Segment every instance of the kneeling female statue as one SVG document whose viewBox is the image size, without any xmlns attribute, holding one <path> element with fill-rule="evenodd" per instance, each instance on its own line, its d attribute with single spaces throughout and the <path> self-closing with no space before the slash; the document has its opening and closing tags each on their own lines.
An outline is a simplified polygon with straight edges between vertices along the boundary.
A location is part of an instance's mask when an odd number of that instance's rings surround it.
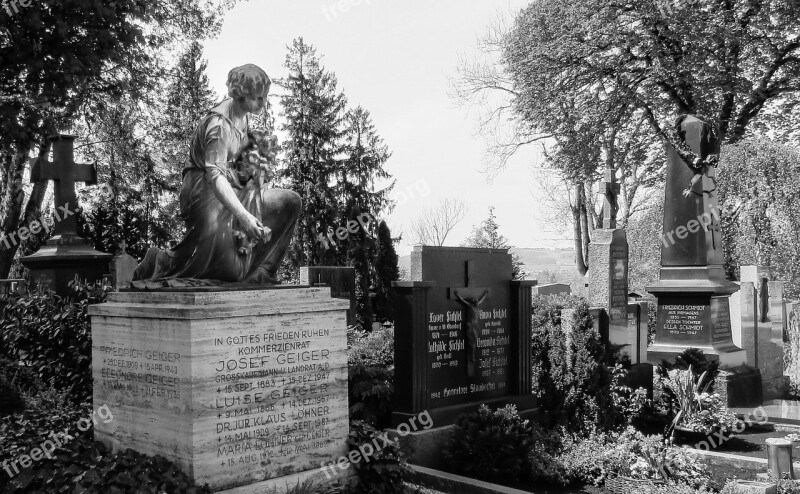
<svg viewBox="0 0 800 494">
<path fill-rule="evenodd" d="M 210 110 L 197 126 L 191 143 L 189 163 L 183 171 L 183 181 L 180 197 L 181 217 L 186 225 L 186 235 L 178 245 L 166 251 L 151 247 L 135 271 L 133 286 L 139 288 L 216 285 L 226 283 L 261 284 L 277 284 L 276 274 L 288 247 L 301 209 L 301 197 L 293 191 L 268 188 L 263 176 L 269 172 L 269 163 L 274 157 L 274 139 L 249 128 L 249 114 L 261 111 L 264 107 L 271 82 L 265 72 L 255 65 L 249 64 L 230 71 L 227 83 L 229 97 Z"/>
</svg>

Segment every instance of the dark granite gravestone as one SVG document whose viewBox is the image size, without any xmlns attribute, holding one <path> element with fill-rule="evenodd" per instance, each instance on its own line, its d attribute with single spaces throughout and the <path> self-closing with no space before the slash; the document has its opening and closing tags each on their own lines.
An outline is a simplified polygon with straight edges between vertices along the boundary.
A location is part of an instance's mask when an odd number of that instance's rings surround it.
<svg viewBox="0 0 800 494">
<path fill-rule="evenodd" d="M 336 298 L 349 300 L 350 304 L 350 308 L 347 312 L 347 325 L 353 325 L 356 321 L 356 291 L 355 268 L 351 267 L 327 266 L 307 266 L 300 268 L 300 284 L 315 287 L 319 287 L 323 286 L 331 288 L 331 297 Z"/>
<path fill-rule="evenodd" d="M 530 347 L 531 343 L 531 289 L 537 281 L 512 281 L 511 257 L 506 249 L 489 249 L 416 246 L 411 255 L 411 281 L 393 283 L 392 298 L 396 316 L 395 339 L 395 397 L 393 422 L 400 423 L 428 410 L 437 427 L 451 423 L 458 414 L 474 410 L 483 403 L 495 406 L 513 402 L 522 410 L 531 410 L 536 403 L 531 393 Z"/>
<path fill-rule="evenodd" d="M 53 235 L 42 248 L 35 253 L 21 258 L 21 262 L 30 270 L 30 278 L 38 282 L 43 281 L 60 295 L 65 296 L 70 294 L 69 282 L 77 278 L 91 282 L 102 280 L 104 275 L 109 272 L 109 262 L 113 256 L 95 250 L 90 242 L 77 234 L 75 212 L 78 208 L 77 199 L 74 187 L 76 182 L 96 184 L 96 170 L 93 165 L 75 163 L 73 146 L 76 136 L 62 134 L 50 138 L 53 146 L 53 163 L 40 158 L 31 160 L 31 183 L 52 180 L 54 184 L 55 223 Z M 31 233 L 35 231 L 33 225 L 39 223 L 34 221 L 30 227 Z"/>
<path fill-rule="evenodd" d="M 673 146 L 667 144 L 668 161 L 666 174 L 664 224 L 661 246 L 661 269 L 658 283 L 646 289 L 658 298 L 657 326 L 654 345 L 648 350 L 648 359 L 654 363 L 671 358 L 689 348 L 697 348 L 729 367 L 746 364 L 746 353 L 734 345 L 732 338 L 729 298 L 739 287 L 726 279 L 723 264 L 723 251 L 720 230 L 719 205 L 714 166 L 690 167 Z M 710 125 L 692 116 L 680 120 L 680 137 L 697 157 L 704 160 L 710 155 L 718 153 L 719 145 Z"/>
</svg>

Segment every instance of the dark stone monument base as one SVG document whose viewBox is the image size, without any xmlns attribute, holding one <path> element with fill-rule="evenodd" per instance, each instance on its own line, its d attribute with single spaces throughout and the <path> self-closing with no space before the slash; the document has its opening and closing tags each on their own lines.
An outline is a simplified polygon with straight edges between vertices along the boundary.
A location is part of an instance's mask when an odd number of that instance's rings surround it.
<svg viewBox="0 0 800 494">
<path fill-rule="evenodd" d="M 653 388 L 654 366 L 648 363 L 633 364 L 630 370 L 625 377 L 625 385 L 631 389 L 636 390 L 643 387 L 647 392 L 647 397 L 652 400 L 653 396 Z"/>
<path fill-rule="evenodd" d="M 538 412 L 536 405 L 536 396 L 528 395 L 530 396 L 510 396 L 494 399 L 485 400 L 480 403 L 468 403 L 427 410 L 434 424 L 450 424 L 454 423 L 457 417 L 463 414 L 470 413 L 477 411 L 482 403 L 493 410 L 511 404 L 516 406 L 519 414 L 524 418 L 533 418 Z M 392 412 L 392 426 L 395 427 L 402 423 L 408 423 L 419 415 L 414 413 Z"/>
<path fill-rule="evenodd" d="M 780 376 L 775 378 L 762 381 L 763 396 L 764 400 L 773 400 L 786 398 L 787 395 L 790 388 L 790 380 L 789 376 Z"/>
<path fill-rule="evenodd" d="M 733 344 L 730 305 L 730 294 L 739 288 L 736 284 L 722 280 L 702 280 L 700 281 L 662 281 L 646 289 L 655 295 L 658 301 L 657 330 L 654 344 L 648 348 L 648 361 L 656 365 L 663 360 L 670 360 L 687 349 L 692 348 L 700 349 L 707 357 L 719 361 L 722 368 L 736 367 L 747 363 L 746 351 Z"/>
<path fill-rule="evenodd" d="M 714 386 L 715 392 L 721 396 L 723 400 L 726 400 L 728 407 L 756 407 L 761 405 L 763 401 L 762 396 L 762 390 L 761 375 L 759 370 L 745 365 L 721 371 L 717 377 Z"/>
<path fill-rule="evenodd" d="M 648 362 L 654 365 L 659 365 L 663 360 L 674 361 L 676 356 L 682 353 L 689 348 L 695 348 L 701 350 L 708 360 L 713 361 L 718 361 L 721 368 L 731 368 L 740 366 L 746 364 L 746 352 L 742 350 L 731 352 L 720 352 L 709 346 L 693 345 L 686 346 L 682 345 L 671 345 L 653 344 L 648 348 L 647 355 Z"/>
<path fill-rule="evenodd" d="M 58 294 L 62 296 L 67 296 L 72 294 L 68 284 L 75 279 L 76 275 L 79 279 L 94 282 L 102 280 L 103 276 L 110 273 L 109 267 L 113 255 L 98 252 L 82 238 L 74 235 L 58 235 L 48 240 L 46 245 L 34 254 L 21 258 L 22 264 L 30 270 L 30 278 L 35 284 L 44 278 L 46 284 Z"/>
</svg>

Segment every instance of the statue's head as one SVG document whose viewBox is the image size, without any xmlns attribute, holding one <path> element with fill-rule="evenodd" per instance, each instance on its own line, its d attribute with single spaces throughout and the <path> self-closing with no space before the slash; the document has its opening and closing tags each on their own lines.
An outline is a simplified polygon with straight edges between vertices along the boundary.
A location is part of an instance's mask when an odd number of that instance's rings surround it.
<svg viewBox="0 0 800 494">
<path fill-rule="evenodd" d="M 227 84 L 229 96 L 236 100 L 241 100 L 245 98 L 251 98 L 266 97 L 271 84 L 271 80 L 263 70 L 257 66 L 252 64 L 247 64 L 230 70 L 228 77 Z"/>
</svg>

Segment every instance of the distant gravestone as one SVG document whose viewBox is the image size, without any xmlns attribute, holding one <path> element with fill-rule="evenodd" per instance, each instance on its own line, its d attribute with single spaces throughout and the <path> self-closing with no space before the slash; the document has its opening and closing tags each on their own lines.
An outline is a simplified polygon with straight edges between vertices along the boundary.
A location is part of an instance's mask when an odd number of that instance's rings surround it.
<svg viewBox="0 0 800 494">
<path fill-rule="evenodd" d="M 300 284 L 315 287 L 329 287 L 331 290 L 331 296 L 335 298 L 344 299 L 349 301 L 350 307 L 347 313 L 347 325 L 353 325 L 356 321 L 356 289 L 355 268 L 351 267 L 327 266 L 306 266 L 300 268 Z"/>
<path fill-rule="evenodd" d="M 427 410 L 437 427 L 451 423 L 458 414 L 474 410 L 482 403 L 492 406 L 513 403 L 523 410 L 531 409 L 536 404 L 531 392 L 530 340 L 531 336 L 531 288 L 536 281 L 512 281 L 511 257 L 506 249 L 486 249 L 416 246 L 411 255 L 411 282 L 393 282 L 393 302 L 396 316 L 395 341 L 395 396 L 393 422 L 400 423 Z"/>
<path fill-rule="evenodd" d="M 11 293 L 16 293 L 23 294 L 25 291 L 25 279 L 0 279 L 0 295 L 5 295 Z"/>
<path fill-rule="evenodd" d="M 133 274 L 138 264 L 137 260 L 126 252 L 126 244 L 123 240 L 120 245 L 121 251 L 112 258 L 111 265 L 111 278 L 112 288 L 117 291 L 124 288 L 129 288 L 131 282 L 133 278 Z"/>
<path fill-rule="evenodd" d="M 784 375 L 784 342 L 785 322 L 783 302 L 783 281 L 773 281 L 769 267 L 765 266 L 741 266 L 740 273 L 742 283 L 751 283 L 755 288 L 755 325 L 757 329 L 757 361 L 761 376 L 764 395 L 764 399 L 774 399 L 783 397 L 789 386 L 789 377 Z"/>
<path fill-rule="evenodd" d="M 720 149 L 711 125 L 689 115 L 678 120 L 678 140 L 705 164 L 687 163 L 672 145 L 667 145 L 668 160 L 666 173 L 665 202 L 659 281 L 646 289 L 658 298 L 658 309 L 655 341 L 648 351 L 648 359 L 653 363 L 671 359 L 689 348 L 697 348 L 726 367 L 746 364 L 746 353 L 733 344 L 729 297 L 739 288 L 736 284 L 726 279 L 723 263 L 723 249 L 720 228 L 718 194 L 713 163 L 707 160 Z"/>
<path fill-rule="evenodd" d="M 759 368 L 758 355 L 758 337 L 756 317 L 757 311 L 757 298 L 754 284 L 750 282 L 740 282 L 740 290 L 731 296 L 732 331 L 734 343 L 746 351 L 747 365 L 755 368 Z"/>
<path fill-rule="evenodd" d="M 561 283 L 551 283 L 545 284 L 537 285 L 533 287 L 533 293 L 537 295 L 567 295 L 571 294 L 571 290 L 570 285 Z"/>
</svg>

